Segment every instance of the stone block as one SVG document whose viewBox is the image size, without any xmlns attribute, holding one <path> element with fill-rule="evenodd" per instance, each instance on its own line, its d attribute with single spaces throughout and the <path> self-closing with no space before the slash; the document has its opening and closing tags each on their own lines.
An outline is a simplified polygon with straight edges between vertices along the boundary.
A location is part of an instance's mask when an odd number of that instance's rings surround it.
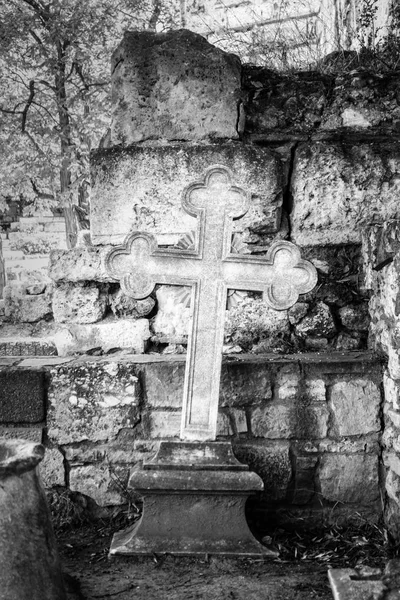
<svg viewBox="0 0 400 600">
<path fill-rule="evenodd" d="M 64 462 L 64 458 L 61 452 L 56 448 L 47 448 L 44 457 L 39 466 L 39 471 L 42 482 L 45 488 L 50 488 L 56 486 L 65 486 L 66 482 Z"/>
<path fill-rule="evenodd" d="M 94 323 L 100 320 L 104 317 L 107 306 L 107 291 L 94 283 L 90 282 L 85 284 L 62 284 L 54 288 L 52 308 L 55 321 L 61 323 L 69 322 L 76 323 Z"/>
<path fill-rule="evenodd" d="M 233 448 L 235 456 L 244 464 L 248 464 L 251 470 L 255 472 L 262 478 L 264 485 L 264 496 L 270 500 L 282 500 L 286 498 L 289 483 L 292 476 L 292 468 L 289 453 L 289 447 L 285 444 L 278 444 L 273 447 L 268 447 L 246 442 L 243 444 L 234 444 Z"/>
<path fill-rule="evenodd" d="M 48 436 L 51 441 L 59 445 L 90 440 L 91 442 L 115 440 L 120 430 L 127 427 L 134 428 L 140 421 L 139 401 L 140 397 L 140 388 L 135 369 L 131 364 L 112 362 L 83 362 L 78 364 L 61 366 L 50 370 L 50 383 L 48 395 Z"/>
<path fill-rule="evenodd" d="M 4 309 L 6 319 L 12 322 L 19 322 L 33 323 L 46 318 L 50 318 L 52 314 L 51 297 L 51 288 L 49 287 L 44 294 L 36 295 L 30 295 L 25 293 L 25 286 L 13 286 L 9 285 L 4 288 Z"/>
<path fill-rule="evenodd" d="M 381 395 L 378 386 L 372 381 L 365 379 L 356 378 L 350 381 L 341 381 L 333 384 L 330 389 L 330 406 L 333 418 L 331 424 L 330 435 L 336 436 L 361 435 L 379 431 L 381 427 L 379 417 L 379 413 L 381 401 Z"/>
<path fill-rule="evenodd" d="M 316 142 L 312 144 L 303 144 L 297 149 L 292 181 L 293 207 L 291 215 L 291 232 L 293 241 L 300 245 L 319 245 L 345 243 L 357 243 L 361 241 L 361 229 L 364 224 L 376 221 L 382 222 L 400 217 L 400 210 L 398 205 L 400 156 L 393 144 L 355 144 L 350 146 L 339 143 Z"/>
<path fill-rule="evenodd" d="M 90 497 L 101 506 L 120 505 L 128 502 L 128 493 L 127 486 L 129 474 L 129 470 L 125 467 L 119 466 L 112 466 L 102 463 L 97 463 L 92 465 L 72 466 L 69 475 L 70 489 Z M 126 494 L 123 493 L 126 489 Z"/>
<path fill-rule="evenodd" d="M 158 411 L 153 411 L 143 416 L 143 425 L 146 436 L 159 439 L 177 438 L 180 436 L 181 420 L 181 411 L 174 411 L 156 410 Z"/>
<path fill-rule="evenodd" d="M 220 386 L 220 406 L 240 406 L 255 405 L 272 398 L 272 393 L 273 371 L 269 369 L 263 364 L 251 364 L 244 362 L 232 363 L 226 362 L 222 367 Z"/>
<path fill-rule="evenodd" d="M 64 282 L 80 282 L 89 281 L 108 282 L 112 281 L 106 272 L 104 264 L 104 259 L 109 248 L 93 247 L 77 247 L 69 250 L 54 250 L 50 253 L 49 262 L 49 275 L 52 280 L 59 283 Z"/>
<path fill-rule="evenodd" d="M 196 229 L 196 219 L 183 211 L 181 204 L 183 190 L 191 183 L 202 179 L 205 169 L 215 164 L 223 165 L 232 171 L 236 183 L 251 193 L 250 209 L 244 217 L 237 222 L 234 230 L 241 232 L 243 241 L 275 232 L 279 229 L 284 172 L 279 155 L 268 149 L 248 145 L 232 144 L 189 145 L 181 143 L 167 146 L 149 146 L 137 145 L 125 149 L 99 150 L 93 153 L 91 162 L 92 176 L 91 207 L 91 237 L 94 245 L 121 244 L 129 232 L 136 230 L 144 230 L 156 235 L 159 243 L 171 245 L 177 243 L 183 236 Z M 65 268 L 76 273 L 72 258 L 64 258 L 62 267 L 57 267 L 56 258 L 60 253 L 52 253 L 50 272 L 52 279 L 68 278 Z M 94 262 L 88 260 L 88 253 L 80 254 L 76 248 L 73 255 L 89 274 L 94 270 L 101 271 L 100 255 L 93 249 L 90 253 Z"/>
<path fill-rule="evenodd" d="M 57 348 L 57 352 L 59 356 L 65 356 L 80 353 L 84 353 L 96 348 L 100 349 L 104 352 L 114 349 L 128 349 L 134 353 L 143 353 L 148 339 L 150 338 L 149 323 L 147 319 L 116 319 L 109 317 L 98 323 L 92 324 L 68 324 L 60 325 L 57 331 L 53 336 L 53 340 Z"/>
<path fill-rule="evenodd" d="M 321 457 L 319 473 L 319 477 L 321 493 L 324 498 L 332 502 L 354 503 L 367 504 L 376 501 L 379 497 L 378 457 L 374 455 L 354 454 L 350 455 L 342 454 L 326 454 Z"/>
<path fill-rule="evenodd" d="M 0 370 L 0 423 L 38 423 L 44 421 L 46 416 L 45 409 L 45 388 L 44 373 L 19 369 Z"/>
<path fill-rule="evenodd" d="M 213 138 L 237 138 L 237 104 L 240 98 L 241 76 L 241 66 L 239 58 L 214 47 L 198 34 L 185 30 L 162 33 L 132 31 L 125 33 L 123 40 L 114 52 L 112 58 L 112 114 L 111 145 L 128 145 L 146 140 L 197 140 Z"/>
<path fill-rule="evenodd" d="M 258 407 L 253 410 L 251 414 L 251 427 L 253 436 L 268 439 L 313 438 L 324 438 L 327 434 L 327 428 L 329 413 L 327 406 L 323 404 L 308 404 L 293 406 L 282 404 L 271 404 L 264 407 Z"/>
</svg>

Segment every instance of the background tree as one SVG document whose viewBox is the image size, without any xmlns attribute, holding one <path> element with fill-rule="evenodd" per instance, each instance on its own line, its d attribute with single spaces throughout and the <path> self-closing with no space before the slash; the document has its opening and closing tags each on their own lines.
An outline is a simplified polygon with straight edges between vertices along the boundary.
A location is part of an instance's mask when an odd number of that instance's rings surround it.
<svg viewBox="0 0 400 600">
<path fill-rule="evenodd" d="M 110 62 L 111 52 L 121 38 L 124 30 L 133 28 L 161 30 L 180 25 L 180 2 L 155 0 L 28 0 L 0 0 L 0 154 L 2 158 L 0 166 L 0 198 L 22 195 L 33 211 L 38 208 L 61 208 L 65 217 L 68 247 L 76 245 L 79 212 L 88 200 L 88 167 L 90 150 L 97 145 L 107 129 L 110 117 Z"/>
</svg>

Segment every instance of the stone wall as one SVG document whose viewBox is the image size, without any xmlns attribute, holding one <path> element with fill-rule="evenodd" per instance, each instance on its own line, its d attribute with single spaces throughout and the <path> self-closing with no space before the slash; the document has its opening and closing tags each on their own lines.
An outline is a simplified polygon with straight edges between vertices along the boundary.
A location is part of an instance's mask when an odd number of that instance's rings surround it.
<svg viewBox="0 0 400 600">
<path fill-rule="evenodd" d="M 380 493 L 379 477 L 381 414 L 381 366 L 374 355 L 355 355 L 339 353 L 327 356 L 312 354 L 297 355 L 290 359 L 276 355 L 229 357 L 223 363 L 217 440 L 232 439 L 236 456 L 261 476 L 265 487 L 262 500 L 257 503 L 258 511 L 278 511 L 283 523 L 296 513 L 306 519 L 309 514 L 312 520 L 351 520 L 357 513 L 374 520 L 378 517 Z M 0 359 L 0 380 L 3 392 L 0 414 L 0 435 L 8 437 L 19 436 L 46 442 L 48 449 L 41 476 L 47 486 L 61 485 L 89 496 L 102 506 L 125 504 L 128 498 L 126 484 L 131 466 L 153 454 L 159 441 L 179 438 L 184 368 L 184 357 L 178 355 L 160 356 L 153 355 L 131 356 L 116 354 L 109 357 Z M 29 402 L 26 402 L 26 389 L 30 389 Z"/>
<path fill-rule="evenodd" d="M 273 312 L 256 294 L 229 292 L 225 324 L 225 356 L 218 435 L 233 439 L 237 454 L 264 477 L 267 510 L 276 505 L 316 517 L 320 509 L 339 505 L 346 516 L 357 511 L 376 519 L 380 514 L 380 496 L 387 485 L 386 515 L 393 531 L 398 514 L 397 379 L 398 352 L 392 326 L 398 317 L 394 266 L 384 266 L 398 248 L 390 250 L 395 235 L 379 236 L 380 225 L 367 237 L 365 225 L 398 219 L 400 101 L 397 75 L 373 73 L 336 61 L 329 72 L 280 75 L 264 69 L 247 67 L 188 32 L 160 36 L 152 48 L 151 35 L 128 34 L 114 57 L 114 121 L 108 141 L 92 155 L 91 245 L 51 253 L 50 275 L 54 285 L 49 309 L 49 295 L 6 292 L 1 351 L 5 354 L 26 354 L 27 339 L 18 339 L 21 315 L 25 315 L 32 347 L 61 355 L 43 362 L 48 408 L 45 442 L 64 461 L 60 481 L 104 504 L 122 503 L 121 488 L 130 466 L 154 450 L 157 441 L 177 435 L 180 417 L 181 382 L 190 308 L 187 289 L 161 285 L 148 297 L 137 301 L 126 296 L 106 268 L 106 254 L 136 228 L 155 234 L 161 247 L 189 248 L 193 241 L 194 220 L 181 210 L 181 196 L 186 185 L 200 180 L 206 168 L 217 162 L 230 170 L 235 183 L 250 194 L 250 208 L 244 219 L 237 221 L 231 246 L 236 252 L 264 256 L 274 240 L 285 239 L 296 243 L 318 270 L 318 286 L 287 311 Z M 208 90 L 225 65 L 230 73 L 219 85 L 223 118 L 216 120 L 213 102 L 198 97 L 200 80 Z M 198 67 L 177 68 L 169 55 L 181 56 L 189 45 L 211 56 Z M 180 99 L 173 95 L 176 84 L 187 99 L 197 94 L 196 111 L 182 113 Z M 384 380 L 385 400 L 381 399 L 381 357 L 390 359 Z M 12 369 L 37 368 L 34 363 L 10 358 Z M 41 305 L 46 312 L 32 322 L 32 317 Z M 149 78 L 149 54 L 157 74 Z M 130 80 L 128 64 L 135 64 L 135 76 Z M 141 128 L 132 125 L 132 109 Z M 307 351 L 319 353 L 308 359 Z"/>
</svg>

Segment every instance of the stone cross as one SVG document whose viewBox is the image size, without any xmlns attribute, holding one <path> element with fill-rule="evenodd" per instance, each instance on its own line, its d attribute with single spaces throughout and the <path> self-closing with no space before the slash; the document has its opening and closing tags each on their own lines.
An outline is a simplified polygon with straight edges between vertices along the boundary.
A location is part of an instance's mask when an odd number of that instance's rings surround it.
<svg viewBox="0 0 400 600">
<path fill-rule="evenodd" d="M 225 166 L 215 165 L 207 169 L 203 181 L 191 184 L 183 192 L 183 209 L 189 214 L 197 218 L 197 235 L 194 249 L 159 249 L 155 237 L 149 233 L 135 232 L 128 235 L 123 245 L 115 247 L 106 257 L 106 269 L 111 277 L 120 282 L 123 292 L 136 299 L 142 299 L 152 292 L 156 283 L 191 287 L 191 301 L 192 323 L 188 341 L 181 432 L 181 439 L 189 441 L 203 441 L 214 440 L 216 435 L 225 310 L 228 289 L 262 292 L 265 300 L 272 308 L 279 310 L 287 309 L 296 302 L 299 294 L 309 292 L 316 283 L 316 270 L 310 262 L 301 259 L 299 249 L 290 242 L 280 240 L 272 244 L 266 256 L 260 257 L 231 253 L 232 221 L 243 216 L 249 208 L 250 195 L 242 189 L 232 184 L 233 178 L 231 172 Z"/>
</svg>

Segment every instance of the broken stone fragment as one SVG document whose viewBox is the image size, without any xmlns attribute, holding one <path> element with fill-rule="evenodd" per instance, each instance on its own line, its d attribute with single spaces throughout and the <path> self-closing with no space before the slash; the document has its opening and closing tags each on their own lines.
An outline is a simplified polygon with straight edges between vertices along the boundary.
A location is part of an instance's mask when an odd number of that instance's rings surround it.
<svg viewBox="0 0 400 600">
<path fill-rule="evenodd" d="M 198 34 L 183 29 L 178 31 L 158 33 L 147 31 L 128 31 L 112 56 L 112 111 L 111 144 L 125 146 L 146 140 L 196 140 L 221 138 L 238 139 L 237 124 L 241 82 L 241 66 L 239 58 L 215 47 Z"/>
<path fill-rule="evenodd" d="M 42 283 L 33 284 L 26 287 L 26 294 L 31 295 L 36 295 L 43 294 L 45 291 L 46 287 L 46 283 L 42 282 Z"/>
<path fill-rule="evenodd" d="M 296 334 L 303 338 L 310 336 L 317 338 L 329 338 L 335 335 L 336 331 L 336 328 L 332 314 L 329 307 L 324 302 L 318 302 L 308 315 L 304 317 L 296 327 Z"/>
<path fill-rule="evenodd" d="M 119 288 L 117 291 L 111 294 L 109 298 L 111 309 L 114 315 L 118 317 L 123 317 L 138 318 L 149 314 L 155 306 L 155 300 L 150 296 L 141 300 L 137 300 L 130 297 L 125 294 Z"/>
</svg>

